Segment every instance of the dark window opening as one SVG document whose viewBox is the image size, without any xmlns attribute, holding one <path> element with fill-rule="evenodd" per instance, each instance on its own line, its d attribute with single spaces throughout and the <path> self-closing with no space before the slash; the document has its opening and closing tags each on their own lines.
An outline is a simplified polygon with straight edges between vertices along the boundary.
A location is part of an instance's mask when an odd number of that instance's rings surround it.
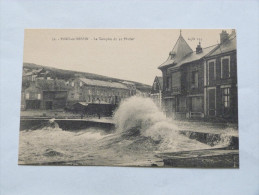
<svg viewBox="0 0 259 195">
<path fill-rule="evenodd" d="M 198 71 L 193 71 L 192 74 L 192 88 L 198 88 Z"/>
<path fill-rule="evenodd" d="M 224 59 L 222 59 L 222 67 L 221 65 L 222 71 L 221 69 L 222 73 L 221 74 L 222 78 L 229 78 L 230 76 L 230 63 L 228 58 Z"/>
<path fill-rule="evenodd" d="M 209 65 L 209 69 L 208 67 L 209 71 L 209 84 L 213 83 L 213 82 L 215 79 L 215 63 L 214 62 L 210 62 Z"/>
</svg>

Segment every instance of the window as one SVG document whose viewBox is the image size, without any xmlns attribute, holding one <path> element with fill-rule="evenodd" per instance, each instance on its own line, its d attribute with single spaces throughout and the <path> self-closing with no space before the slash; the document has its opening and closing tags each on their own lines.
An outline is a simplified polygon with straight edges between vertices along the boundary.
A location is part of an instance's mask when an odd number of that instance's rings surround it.
<svg viewBox="0 0 259 195">
<path fill-rule="evenodd" d="M 30 94 L 28 93 L 26 93 L 26 99 L 29 99 L 30 98 Z"/>
<path fill-rule="evenodd" d="M 172 75 L 172 82 L 171 85 L 172 83 L 172 88 L 179 88 L 181 84 L 181 74 L 178 70 L 178 72 L 173 72 Z"/>
<path fill-rule="evenodd" d="M 171 89 L 173 93 L 179 93 L 181 89 L 181 72 L 179 71 L 175 72 L 173 72 L 171 78 L 171 80 L 170 85 L 171 83 L 170 89 Z"/>
<path fill-rule="evenodd" d="M 37 97 L 38 100 L 42 99 L 41 98 L 41 94 L 39 93 Z"/>
<path fill-rule="evenodd" d="M 81 80 L 80 82 L 80 86 L 81 88 L 83 84 Z"/>
<path fill-rule="evenodd" d="M 216 72 L 215 60 L 211 60 L 213 61 L 209 61 L 208 66 L 208 84 L 212 84 L 213 82 L 214 80 L 215 82 Z"/>
<path fill-rule="evenodd" d="M 192 88 L 198 88 L 198 71 L 193 71 L 192 74 Z"/>
<path fill-rule="evenodd" d="M 222 88 L 222 103 L 224 108 L 229 108 L 230 106 L 230 88 Z"/>
<path fill-rule="evenodd" d="M 74 98 L 74 93 L 71 93 L 71 98 Z"/>
<path fill-rule="evenodd" d="M 71 86 L 74 87 L 74 82 L 71 82 Z"/>
<path fill-rule="evenodd" d="M 229 78 L 230 76 L 230 57 L 228 56 L 221 58 L 221 78 Z"/>
</svg>

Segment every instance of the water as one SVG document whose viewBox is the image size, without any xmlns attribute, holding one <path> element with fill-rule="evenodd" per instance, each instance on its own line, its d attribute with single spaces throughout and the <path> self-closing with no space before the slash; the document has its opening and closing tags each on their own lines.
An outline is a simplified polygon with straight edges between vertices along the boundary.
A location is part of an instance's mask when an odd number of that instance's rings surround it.
<svg viewBox="0 0 259 195">
<path fill-rule="evenodd" d="M 153 164 L 160 166 L 164 165 L 161 158 L 156 157 L 156 154 L 167 152 L 187 151 L 201 149 L 210 149 L 212 147 L 208 145 L 187 137 L 183 135 L 178 131 L 182 129 L 178 122 L 167 119 L 163 113 L 156 106 L 150 98 L 132 97 L 122 102 L 112 118 L 116 125 L 116 131 L 112 133 L 107 133 L 100 129 L 90 128 L 79 131 L 64 131 L 58 127 L 54 120 L 50 120 L 48 125 L 36 130 L 20 131 L 19 164 L 50 164 L 55 163 L 73 165 L 102 165 L 139 166 L 149 166 Z M 213 147 L 222 147 L 228 144 L 230 135 L 222 132 L 223 139 L 218 143 L 216 143 Z M 232 130 L 227 131 L 232 133 Z"/>
</svg>

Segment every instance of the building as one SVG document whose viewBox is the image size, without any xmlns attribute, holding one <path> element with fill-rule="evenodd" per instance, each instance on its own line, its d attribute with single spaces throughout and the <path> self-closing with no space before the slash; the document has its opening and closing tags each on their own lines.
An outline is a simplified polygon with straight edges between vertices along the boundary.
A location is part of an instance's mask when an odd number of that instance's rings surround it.
<svg viewBox="0 0 259 195">
<path fill-rule="evenodd" d="M 180 33 L 180 35 L 173 49 L 170 53 L 168 59 L 162 64 L 158 68 L 162 71 L 163 81 L 162 99 L 163 105 L 163 110 L 165 110 L 167 116 L 175 118 L 201 118 L 211 116 L 218 116 L 223 117 L 222 112 L 222 106 L 216 105 L 223 101 L 222 95 L 218 92 L 213 93 L 213 89 L 215 89 L 215 85 L 218 85 L 218 90 L 221 88 L 227 88 L 231 85 L 232 96 L 237 97 L 234 87 L 236 84 L 236 68 L 235 51 L 236 45 L 230 41 L 232 34 L 230 37 L 224 30 L 221 34 L 221 44 L 213 45 L 209 47 L 203 48 L 200 43 L 197 46 L 195 51 L 192 51 L 190 47 Z M 231 74 L 225 71 L 230 71 L 227 65 L 222 65 L 219 63 L 227 63 L 226 59 L 229 58 L 229 52 L 232 52 L 230 65 L 232 72 Z M 212 62 L 212 61 L 216 63 L 214 72 L 208 72 L 207 64 Z M 209 74 L 213 74 L 218 78 L 216 83 L 212 82 L 208 85 Z M 223 80 L 220 75 L 232 75 L 232 79 Z M 232 100 L 233 106 L 231 113 L 233 114 L 237 107 L 236 101 Z M 212 107 L 213 102 L 212 100 L 212 96 L 215 98 L 214 107 Z M 228 88 L 224 91 L 228 94 Z M 216 93 L 218 94 L 217 99 L 215 99 Z M 210 98 L 208 97 L 207 93 L 210 93 Z M 227 109 L 225 109 L 226 112 L 231 112 Z M 213 108 L 215 113 L 212 113 Z M 217 109 L 218 107 L 218 112 L 216 113 Z M 220 68 L 221 66 L 225 69 Z"/>
<path fill-rule="evenodd" d="M 28 81 L 45 80 L 53 80 L 54 78 L 54 77 L 51 72 L 48 71 L 43 68 L 39 69 L 28 71 L 27 69 L 27 71 L 23 73 L 23 81 Z"/>
<path fill-rule="evenodd" d="M 22 89 L 21 104 L 21 109 L 25 110 L 32 109 L 41 109 L 46 110 L 57 109 L 61 109 L 65 108 L 66 104 L 68 91 L 67 90 L 65 84 L 65 82 L 61 80 L 36 80 L 35 82 L 31 82 L 29 87 L 23 90 Z"/>
<path fill-rule="evenodd" d="M 222 31 L 220 37 L 221 43 L 217 49 L 211 53 L 206 58 L 206 62 L 204 65 L 204 113 L 206 117 L 217 117 L 227 119 L 225 120 L 237 121 L 238 117 L 237 80 L 237 67 L 236 44 L 236 34 L 234 29 L 230 35 L 225 31 Z"/>
<path fill-rule="evenodd" d="M 163 82 L 163 78 L 161 77 L 156 76 L 153 83 L 151 90 L 150 96 L 159 108 L 162 108 L 162 98 Z"/>
<path fill-rule="evenodd" d="M 68 104 L 69 106 L 74 104 L 78 102 L 92 103 L 99 104 L 119 104 L 121 100 L 122 100 L 136 94 L 136 90 L 131 85 L 127 84 L 128 85 L 118 82 L 107 81 L 91 79 L 83 78 L 74 78 L 76 79 L 71 79 L 67 84 L 69 88 L 68 99 Z"/>
</svg>

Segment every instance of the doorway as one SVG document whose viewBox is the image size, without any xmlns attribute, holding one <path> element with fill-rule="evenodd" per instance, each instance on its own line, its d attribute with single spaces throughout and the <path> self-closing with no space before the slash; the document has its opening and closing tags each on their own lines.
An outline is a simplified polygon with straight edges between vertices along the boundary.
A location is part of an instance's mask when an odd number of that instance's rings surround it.
<svg viewBox="0 0 259 195">
<path fill-rule="evenodd" d="M 209 89 L 208 92 L 208 102 L 209 116 L 215 116 L 216 114 L 216 89 Z"/>
</svg>

